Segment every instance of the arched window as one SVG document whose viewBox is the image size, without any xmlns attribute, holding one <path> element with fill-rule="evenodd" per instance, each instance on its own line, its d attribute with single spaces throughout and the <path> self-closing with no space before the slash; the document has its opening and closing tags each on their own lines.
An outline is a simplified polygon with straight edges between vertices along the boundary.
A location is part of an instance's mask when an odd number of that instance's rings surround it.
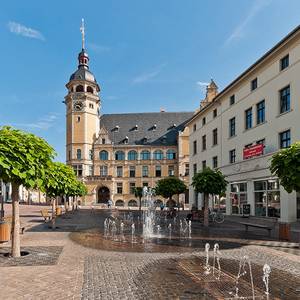
<svg viewBox="0 0 300 300">
<path fill-rule="evenodd" d="M 77 149 L 76 154 L 77 159 L 80 160 L 82 158 L 81 153 L 81 149 Z"/>
<path fill-rule="evenodd" d="M 157 150 L 155 151 L 154 151 L 153 155 L 153 159 L 160 160 L 164 159 L 163 158 L 163 152 L 161 150 Z"/>
<path fill-rule="evenodd" d="M 101 152 L 100 150 L 99 156 L 100 160 L 108 160 L 108 152 L 104 150 L 102 150 Z"/>
<path fill-rule="evenodd" d="M 115 160 L 124 160 L 125 159 L 125 155 L 123 151 L 117 151 L 115 154 Z"/>
<path fill-rule="evenodd" d="M 128 202 L 128 206 L 131 207 L 137 207 L 138 205 L 136 200 L 131 200 Z"/>
<path fill-rule="evenodd" d="M 123 208 L 124 204 L 124 201 L 122 200 L 118 200 L 115 202 L 115 206 L 122 206 Z"/>
<path fill-rule="evenodd" d="M 128 152 L 128 160 L 137 160 L 138 156 L 136 151 L 132 150 Z"/>
<path fill-rule="evenodd" d="M 140 156 L 141 160 L 150 160 L 150 151 L 146 150 L 144 150 L 142 151 Z"/>
<path fill-rule="evenodd" d="M 78 85 L 76 88 L 76 92 L 84 92 L 84 88 L 83 85 Z"/>
<path fill-rule="evenodd" d="M 89 86 L 87 88 L 87 92 L 92 93 L 94 92 L 93 88 Z"/>
<path fill-rule="evenodd" d="M 172 149 L 168 149 L 167 151 L 167 155 L 166 156 L 168 160 L 171 160 L 176 159 L 176 151 Z"/>
</svg>

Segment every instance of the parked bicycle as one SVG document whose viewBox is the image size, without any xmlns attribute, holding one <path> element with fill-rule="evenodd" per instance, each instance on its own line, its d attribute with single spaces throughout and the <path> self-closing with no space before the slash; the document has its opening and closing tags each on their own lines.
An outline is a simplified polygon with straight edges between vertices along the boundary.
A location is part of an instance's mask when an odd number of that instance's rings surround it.
<svg viewBox="0 0 300 300">
<path fill-rule="evenodd" d="M 216 211 L 210 211 L 209 216 L 209 221 L 211 221 L 219 224 L 223 223 L 225 219 L 224 214 L 219 211 L 215 212 Z"/>
</svg>

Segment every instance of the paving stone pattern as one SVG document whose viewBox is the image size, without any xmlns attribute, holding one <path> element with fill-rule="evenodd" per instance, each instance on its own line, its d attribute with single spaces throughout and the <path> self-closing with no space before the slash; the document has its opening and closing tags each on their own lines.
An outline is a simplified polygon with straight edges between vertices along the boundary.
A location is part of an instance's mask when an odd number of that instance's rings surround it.
<svg viewBox="0 0 300 300">
<path fill-rule="evenodd" d="M 9 257 L 7 259 L 6 254 L 10 254 L 10 248 L 0 248 L 0 267 L 25 266 L 36 266 L 49 265 L 53 265 L 57 264 L 58 259 L 64 247 L 56 246 L 49 246 L 47 247 L 24 247 L 20 250 L 28 253 L 28 255 L 21 257 L 17 258 Z M 1 273 L 1 268 L 0 271 Z"/>
</svg>

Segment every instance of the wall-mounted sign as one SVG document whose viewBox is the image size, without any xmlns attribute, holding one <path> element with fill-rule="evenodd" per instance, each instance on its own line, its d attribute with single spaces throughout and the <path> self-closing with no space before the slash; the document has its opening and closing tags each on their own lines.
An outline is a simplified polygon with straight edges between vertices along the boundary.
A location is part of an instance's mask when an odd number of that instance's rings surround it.
<svg viewBox="0 0 300 300">
<path fill-rule="evenodd" d="M 263 154 L 264 145 L 262 144 L 257 144 L 243 149 L 243 159 L 247 159 L 251 158 L 255 156 L 258 156 Z"/>
</svg>

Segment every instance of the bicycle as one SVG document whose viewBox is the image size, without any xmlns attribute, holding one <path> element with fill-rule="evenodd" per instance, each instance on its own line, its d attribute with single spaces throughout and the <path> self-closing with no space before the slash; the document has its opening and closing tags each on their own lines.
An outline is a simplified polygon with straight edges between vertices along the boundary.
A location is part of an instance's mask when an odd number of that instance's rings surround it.
<svg viewBox="0 0 300 300">
<path fill-rule="evenodd" d="M 220 224 L 224 222 L 225 219 L 224 214 L 219 211 L 215 212 L 213 211 L 209 213 L 209 220 L 216 223 Z"/>
</svg>

